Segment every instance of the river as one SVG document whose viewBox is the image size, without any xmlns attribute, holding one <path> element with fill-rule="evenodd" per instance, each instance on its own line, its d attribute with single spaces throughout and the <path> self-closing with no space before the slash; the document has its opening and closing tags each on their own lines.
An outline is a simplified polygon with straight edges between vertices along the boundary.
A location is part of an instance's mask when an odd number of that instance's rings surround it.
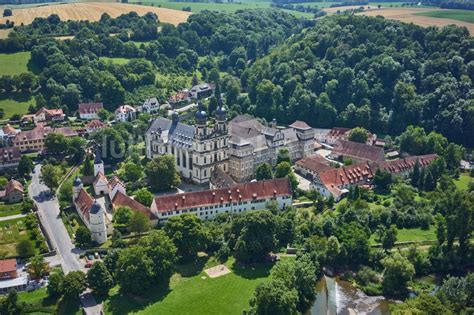
<svg viewBox="0 0 474 315">
<path fill-rule="evenodd" d="M 343 315 L 350 314 L 386 315 L 390 314 L 389 307 L 390 302 L 382 296 L 368 296 L 360 290 L 354 287 L 351 283 L 327 276 L 323 276 L 317 283 L 317 293 L 315 302 L 307 313 L 307 315 Z"/>
</svg>

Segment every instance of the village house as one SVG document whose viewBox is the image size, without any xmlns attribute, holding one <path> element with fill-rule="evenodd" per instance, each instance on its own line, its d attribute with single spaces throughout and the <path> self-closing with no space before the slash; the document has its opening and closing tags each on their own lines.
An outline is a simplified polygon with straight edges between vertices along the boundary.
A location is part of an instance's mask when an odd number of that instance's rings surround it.
<svg viewBox="0 0 474 315">
<path fill-rule="evenodd" d="M 17 264 L 16 259 L 2 259 L 4 260 L 0 260 L 0 280 L 5 280 L 17 278 L 18 274 L 17 273 Z"/>
<path fill-rule="evenodd" d="M 190 101 L 189 90 L 183 90 L 178 92 L 177 92 L 170 96 L 168 100 L 168 103 L 175 109 L 186 104 Z"/>
<path fill-rule="evenodd" d="M 412 171 L 417 159 L 421 168 L 426 167 L 437 158 L 436 154 L 419 156 L 412 156 L 404 159 L 378 162 L 364 162 L 332 169 L 316 174 L 312 183 L 312 187 L 326 197 L 333 196 L 336 201 L 340 200 L 348 191 L 350 187 L 355 185 L 364 186 L 366 185 L 371 186 L 376 172 L 378 169 L 387 171 L 394 176 L 408 177 Z"/>
<path fill-rule="evenodd" d="M 84 120 L 88 120 L 99 119 L 98 112 L 103 109 L 103 103 L 80 103 L 78 106 L 79 117 Z"/>
<path fill-rule="evenodd" d="M 240 213 L 253 210 L 265 209 L 268 202 L 275 200 L 280 209 L 292 205 L 292 193 L 289 181 L 285 178 L 261 181 L 239 184 L 230 188 L 226 188 L 170 195 L 155 197 L 151 206 L 151 211 L 159 218 L 160 222 L 165 221 L 171 217 L 187 213 L 193 214 L 204 220 L 213 218 L 221 213 Z"/>
<path fill-rule="evenodd" d="M 297 173 L 311 181 L 317 174 L 333 168 L 330 164 L 330 161 L 326 160 L 325 158 L 318 154 L 313 155 L 309 156 L 300 160 L 296 162 L 294 168 Z"/>
<path fill-rule="evenodd" d="M 106 124 L 99 120 L 95 119 L 93 120 L 91 120 L 86 126 L 86 132 L 88 133 L 92 133 L 99 130 L 107 127 L 107 124 Z"/>
<path fill-rule="evenodd" d="M 0 200 L 1 200 L 8 203 L 17 203 L 23 200 L 24 188 L 22 184 L 14 179 L 11 179 L 6 185 L 4 190 L 0 192 Z"/>
<path fill-rule="evenodd" d="M 343 161 L 343 159 L 348 159 L 352 160 L 352 163 L 369 162 L 381 162 L 385 160 L 385 156 L 383 148 L 366 144 L 343 140 L 336 141 L 332 150 L 329 156 L 329 158 L 336 160 Z"/>
<path fill-rule="evenodd" d="M 21 159 L 21 154 L 19 149 L 15 147 L 9 147 L 5 148 L 0 148 L 0 171 L 3 171 L 7 169 L 16 168 L 18 167 L 20 159 Z"/>
<path fill-rule="evenodd" d="M 120 105 L 115 111 L 115 118 L 116 122 L 123 122 L 132 121 L 136 119 L 136 112 L 137 112 L 135 108 L 129 105 Z"/>
<path fill-rule="evenodd" d="M 32 151 L 42 151 L 44 147 L 44 141 L 46 136 L 50 133 L 58 133 L 62 134 L 66 137 L 71 137 L 78 136 L 78 133 L 69 127 L 53 128 L 45 126 L 38 124 L 34 129 L 26 131 L 22 131 L 17 134 L 14 139 L 13 142 L 14 147 L 18 148 L 21 152 Z"/>
<path fill-rule="evenodd" d="M 204 83 L 193 86 L 189 92 L 189 96 L 194 99 L 201 99 L 209 97 L 214 95 L 215 87 L 215 85 L 208 83 Z"/>
<path fill-rule="evenodd" d="M 14 128 L 9 124 L 7 124 L 1 129 L 0 130 L 0 146 L 5 147 L 11 146 L 14 138 L 15 138 L 16 134 L 20 132 L 21 131 Z"/>
<path fill-rule="evenodd" d="M 24 123 L 30 121 L 35 122 L 33 123 L 37 125 L 41 123 L 56 122 L 64 121 L 65 117 L 65 115 L 62 109 L 48 109 L 44 107 L 40 108 L 35 114 L 25 115 L 24 115 L 21 120 L 23 124 Z"/>
<path fill-rule="evenodd" d="M 160 107 L 160 105 L 156 97 L 155 97 L 147 99 L 139 108 L 138 107 L 139 112 L 148 113 L 154 113 L 159 111 Z"/>
</svg>

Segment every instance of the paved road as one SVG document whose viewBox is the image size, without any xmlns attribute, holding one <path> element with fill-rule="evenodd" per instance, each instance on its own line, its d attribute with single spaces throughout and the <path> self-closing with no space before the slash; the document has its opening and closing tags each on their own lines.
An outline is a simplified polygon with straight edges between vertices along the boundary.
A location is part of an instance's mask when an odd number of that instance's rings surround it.
<svg viewBox="0 0 474 315">
<path fill-rule="evenodd" d="M 15 215 L 8 216 L 2 217 L 0 217 L 0 221 L 4 221 L 11 220 L 19 218 L 26 217 L 26 214 L 19 214 Z"/>
<path fill-rule="evenodd" d="M 32 181 L 29 190 L 30 197 L 37 203 L 39 217 L 46 232 L 50 237 L 53 246 L 56 250 L 62 261 L 62 267 L 65 273 L 77 270 L 84 270 L 78 260 L 79 249 L 75 248 L 60 217 L 59 205 L 57 199 L 49 195 L 49 190 L 40 180 L 41 165 L 35 165 L 35 171 L 32 175 Z"/>
</svg>

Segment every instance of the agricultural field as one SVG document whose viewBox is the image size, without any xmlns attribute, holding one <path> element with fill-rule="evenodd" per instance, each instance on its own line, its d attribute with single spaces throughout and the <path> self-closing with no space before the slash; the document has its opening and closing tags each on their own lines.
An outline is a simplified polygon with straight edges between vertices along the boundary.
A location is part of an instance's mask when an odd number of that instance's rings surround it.
<svg viewBox="0 0 474 315">
<path fill-rule="evenodd" d="M 382 8 L 380 9 L 372 9 L 364 12 L 358 13 L 359 15 L 374 16 L 382 16 L 389 19 L 395 19 L 407 23 L 411 23 L 425 27 L 432 26 L 436 26 L 441 27 L 453 24 L 462 27 L 466 27 L 472 36 L 474 33 L 474 23 L 454 19 L 455 14 L 453 12 L 460 11 L 458 10 L 421 8 Z M 446 18 L 434 17 L 434 15 L 439 14 L 446 16 Z M 421 15 L 429 13 L 429 16 Z M 474 12 L 467 15 L 474 15 Z"/>
<path fill-rule="evenodd" d="M 474 11 L 464 10 L 437 10 L 439 11 L 434 11 L 418 13 L 417 15 L 438 18 L 447 19 L 451 19 L 470 23 L 474 23 Z"/>
<path fill-rule="evenodd" d="M 269 272 L 272 265 L 259 265 L 242 267 L 235 264 L 235 260 L 231 258 L 225 264 L 232 272 L 226 275 L 211 279 L 202 270 L 217 265 L 216 261 L 209 262 L 206 257 L 200 257 L 196 263 L 177 267 L 177 273 L 171 277 L 170 289 L 162 289 L 150 290 L 147 297 L 139 300 L 120 294 L 117 287 L 111 291 L 111 297 L 104 303 L 105 314 L 123 314 L 135 312 L 143 314 L 240 314 L 249 309 L 249 301 L 257 285 L 269 279 Z"/>
<path fill-rule="evenodd" d="M 8 257 L 15 256 L 16 254 L 16 245 L 19 240 L 27 237 L 27 232 L 24 220 L 24 218 L 20 218 L 11 220 L 4 221 L 0 221 L 0 253 Z"/>
<path fill-rule="evenodd" d="M 63 20 L 81 20 L 98 21 L 103 13 L 107 13 L 112 17 L 116 17 L 122 14 L 134 11 L 141 15 L 151 12 L 156 13 L 160 21 L 177 25 L 182 22 L 185 22 L 191 13 L 182 11 L 172 10 L 165 8 L 153 8 L 131 4 L 92 2 L 80 3 L 56 4 L 48 5 L 37 7 L 29 7 L 17 9 L 13 9 L 13 16 L 9 17 L 0 17 L 0 23 L 5 23 L 6 20 L 14 21 L 16 25 L 22 24 L 29 24 L 37 17 L 47 17 L 52 14 L 57 14 Z"/>
<path fill-rule="evenodd" d="M 35 105 L 36 103 L 35 99 L 31 95 L 27 93 L 2 93 L 0 96 L 0 108 L 4 108 L 4 119 L 8 119 L 15 114 L 22 115 L 27 113 L 30 105 Z"/>
<path fill-rule="evenodd" d="M 19 53 L 5 54 L 0 54 L 0 76 L 5 75 L 17 75 L 22 73 L 29 72 L 31 69 L 28 68 L 28 64 L 31 56 L 31 52 L 17 52 Z"/>
<path fill-rule="evenodd" d="M 135 3 L 144 5 L 149 6 L 159 7 L 177 10 L 181 10 L 185 7 L 190 7 L 192 13 L 197 13 L 204 10 L 212 10 L 228 12 L 234 12 L 238 10 L 245 9 L 262 9 L 270 7 L 270 1 L 263 2 L 255 1 L 248 1 L 237 3 L 215 3 L 193 2 L 176 2 L 165 0 L 147 0 L 143 1 L 139 0 L 129 0 L 129 3 Z"/>
</svg>

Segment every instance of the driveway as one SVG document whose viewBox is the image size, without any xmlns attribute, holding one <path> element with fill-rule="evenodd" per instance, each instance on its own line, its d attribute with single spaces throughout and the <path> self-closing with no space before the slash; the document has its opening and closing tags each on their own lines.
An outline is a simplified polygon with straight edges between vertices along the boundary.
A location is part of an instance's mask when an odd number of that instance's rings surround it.
<svg viewBox="0 0 474 315">
<path fill-rule="evenodd" d="M 49 190 L 40 180 L 41 165 L 35 165 L 35 171 L 32 175 L 32 180 L 29 189 L 30 198 L 35 201 L 38 208 L 38 215 L 42 224 L 50 238 L 52 244 L 60 258 L 63 270 L 66 274 L 71 271 L 80 270 L 84 270 L 83 266 L 78 262 L 80 250 L 76 248 L 73 244 L 61 219 L 60 214 L 59 204 L 56 197 L 50 195 Z"/>
</svg>

